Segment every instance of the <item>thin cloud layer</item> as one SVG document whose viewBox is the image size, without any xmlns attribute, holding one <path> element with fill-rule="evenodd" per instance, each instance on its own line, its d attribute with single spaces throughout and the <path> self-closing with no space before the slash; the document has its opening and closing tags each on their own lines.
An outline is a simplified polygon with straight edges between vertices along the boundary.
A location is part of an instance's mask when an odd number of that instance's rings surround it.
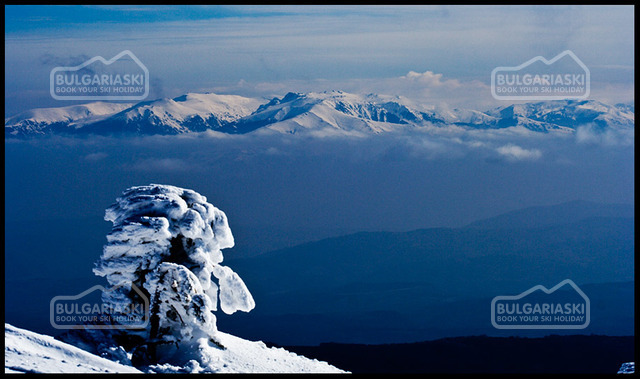
<svg viewBox="0 0 640 379">
<path fill-rule="evenodd" d="M 23 20 L 19 7 L 9 8 L 5 43 L 6 67 L 5 104 L 7 116 L 31 108 L 54 105 L 48 93 L 49 74 L 55 63 L 77 57 L 112 56 L 126 49 L 133 51 L 149 69 L 153 85 L 151 97 L 172 97 L 203 88 L 231 87 L 243 82 L 256 88 L 270 86 L 272 95 L 284 94 L 277 88 L 282 82 L 288 90 L 296 82 L 312 90 L 335 89 L 358 92 L 394 84 L 392 79 L 404 77 L 404 81 L 435 89 L 422 94 L 431 102 L 455 103 L 469 84 L 472 91 L 464 100 L 488 101 L 492 97 L 478 83 L 488 85 L 492 68 L 519 64 L 539 55 L 551 57 L 569 48 L 592 69 L 592 96 L 624 102 L 633 100 L 633 70 L 624 69 L 633 66 L 633 13 L 630 7 L 562 7 L 502 6 L 346 7 L 261 7 L 193 8 L 161 18 L 166 9 L 158 9 L 155 14 L 148 7 L 82 8 L 56 17 L 66 17 L 65 22 L 57 19 L 36 23 Z M 107 29 L 85 21 L 87 12 L 110 22 L 111 27 Z M 334 84 L 351 82 L 356 89 Z M 458 80 L 463 86 L 455 88 Z"/>
<path fill-rule="evenodd" d="M 496 150 L 498 153 L 510 160 L 516 161 L 523 160 L 535 160 L 539 159 L 542 155 L 541 151 L 537 149 L 526 149 L 514 144 L 509 144 L 500 147 Z"/>
</svg>

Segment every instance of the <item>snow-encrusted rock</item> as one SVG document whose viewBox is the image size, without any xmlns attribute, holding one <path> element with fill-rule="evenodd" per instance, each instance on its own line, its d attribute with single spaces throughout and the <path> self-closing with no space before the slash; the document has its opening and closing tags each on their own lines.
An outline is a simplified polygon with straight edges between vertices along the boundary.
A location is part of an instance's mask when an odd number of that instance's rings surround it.
<svg viewBox="0 0 640 379">
<path fill-rule="evenodd" d="M 103 292 L 103 301 L 112 309 L 136 310 L 139 314 L 147 309 L 135 305 L 144 304 L 145 296 L 149 303 L 149 322 L 134 358 L 142 361 L 176 363 L 180 364 L 193 358 L 200 361 L 199 348 L 211 342 L 216 343 L 216 319 L 213 313 L 219 304 L 222 311 L 230 315 L 238 310 L 248 312 L 256 306 L 253 298 L 240 277 L 229 268 L 221 265 L 223 258 L 221 249 L 233 247 L 234 241 L 225 213 L 208 203 L 205 197 L 191 190 L 165 185 L 153 184 L 128 188 L 106 212 L 105 220 L 113 222 L 112 232 L 107 236 L 108 243 L 94 269 L 96 275 L 105 277 L 114 290 Z M 143 291 L 144 296 L 138 296 L 132 286 Z M 136 315 L 135 320 L 143 319 L 144 315 Z"/>
<path fill-rule="evenodd" d="M 234 241 L 225 213 L 208 203 L 205 197 L 191 190 L 165 185 L 153 185 L 133 187 L 125 191 L 106 212 L 104 219 L 113 223 L 112 232 L 107 236 L 108 242 L 94 271 L 97 275 L 106 277 L 110 285 L 115 286 L 124 281 L 135 282 L 141 272 L 153 272 L 164 260 L 179 261 L 197 276 L 204 292 L 209 295 L 215 307 L 219 290 L 222 310 L 230 314 L 237 310 L 248 311 L 254 308 L 255 304 L 244 284 L 234 272 L 227 268 L 219 265 L 223 260 L 222 249 L 233 247 Z M 228 296 L 227 292 L 233 294 L 238 296 Z"/>
</svg>

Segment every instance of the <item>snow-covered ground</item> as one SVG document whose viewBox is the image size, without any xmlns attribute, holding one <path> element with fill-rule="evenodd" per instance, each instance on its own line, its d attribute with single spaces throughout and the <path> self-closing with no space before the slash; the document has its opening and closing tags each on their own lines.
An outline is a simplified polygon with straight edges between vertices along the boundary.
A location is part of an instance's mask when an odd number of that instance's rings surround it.
<svg viewBox="0 0 640 379">
<path fill-rule="evenodd" d="M 140 371 L 133 367 L 120 364 L 92 354 L 71 345 L 56 340 L 50 336 L 42 335 L 26 330 L 17 328 L 5 323 L 5 373 L 12 372 L 25 373 L 29 372 L 42 373 L 139 373 Z"/>
<path fill-rule="evenodd" d="M 345 372 L 327 363 L 297 355 L 280 348 L 269 348 L 262 342 L 249 341 L 227 334 L 218 332 L 217 336 L 226 349 L 211 349 L 208 355 L 212 358 L 209 367 L 202 367 L 194 361 L 186 367 L 177 367 L 169 365 L 157 365 L 141 371 L 133 367 L 120 364 L 89 353 L 76 347 L 57 340 L 50 336 L 42 335 L 7 324 L 5 324 L 5 373 L 130 373 L 153 372 L 209 372 L 232 373 L 336 373 Z"/>
<path fill-rule="evenodd" d="M 345 372 L 324 362 L 297 355 L 282 348 L 269 348 L 262 341 L 255 342 L 242 339 L 219 331 L 216 335 L 218 340 L 226 349 L 209 349 L 208 354 L 212 359 L 210 367 L 201 367 L 194 361 L 185 368 L 175 367 L 168 365 L 151 367 L 154 372 L 201 372 L 236 373 L 338 373 Z"/>
</svg>

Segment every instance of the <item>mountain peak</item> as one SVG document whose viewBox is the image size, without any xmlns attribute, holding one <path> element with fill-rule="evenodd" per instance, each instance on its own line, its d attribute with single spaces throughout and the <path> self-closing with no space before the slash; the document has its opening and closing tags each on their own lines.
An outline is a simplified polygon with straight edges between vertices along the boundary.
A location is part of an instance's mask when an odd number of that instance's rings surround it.
<svg viewBox="0 0 640 379">
<path fill-rule="evenodd" d="M 562 100 L 512 104 L 485 111 L 431 106 L 400 96 L 389 96 L 372 93 L 364 95 L 334 90 L 319 92 L 290 92 L 267 101 L 234 95 L 190 92 L 173 98 L 166 98 L 130 104 L 97 102 L 67 107 L 36 109 L 5 119 L 5 137 L 25 137 L 41 134 L 178 134 L 210 130 L 234 134 L 249 133 L 260 129 L 262 134 L 272 132 L 291 134 L 308 131 L 317 136 L 329 134 L 374 134 L 399 130 L 411 130 L 417 128 L 454 126 L 469 130 L 519 128 L 545 133 L 553 132 L 572 133 L 581 125 L 594 125 L 600 128 L 634 128 L 633 105 L 610 105 L 594 100 Z"/>
</svg>

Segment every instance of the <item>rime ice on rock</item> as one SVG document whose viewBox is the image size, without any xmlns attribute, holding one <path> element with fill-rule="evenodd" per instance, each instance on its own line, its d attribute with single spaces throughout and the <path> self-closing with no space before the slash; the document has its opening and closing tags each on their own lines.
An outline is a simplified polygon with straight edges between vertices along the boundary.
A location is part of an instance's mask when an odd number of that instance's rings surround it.
<svg viewBox="0 0 640 379">
<path fill-rule="evenodd" d="M 147 293 L 150 301 L 151 322 L 147 330 L 149 340 L 162 344 L 202 343 L 201 338 L 213 339 L 216 332 L 216 319 L 212 312 L 219 309 L 228 314 L 238 311 L 250 311 L 256 304 L 241 278 L 229 268 L 220 264 L 223 260 L 221 249 L 233 247 L 234 241 L 225 213 L 208 203 L 205 197 L 193 191 L 172 186 L 151 184 L 127 189 L 106 212 L 105 220 L 113 222 L 112 232 L 107 236 L 108 242 L 94 270 L 96 275 L 105 277 L 111 286 L 132 283 Z M 131 286 L 126 284 L 117 291 L 104 293 L 103 301 L 116 307 L 126 307 L 140 301 L 130 290 Z"/>
</svg>

